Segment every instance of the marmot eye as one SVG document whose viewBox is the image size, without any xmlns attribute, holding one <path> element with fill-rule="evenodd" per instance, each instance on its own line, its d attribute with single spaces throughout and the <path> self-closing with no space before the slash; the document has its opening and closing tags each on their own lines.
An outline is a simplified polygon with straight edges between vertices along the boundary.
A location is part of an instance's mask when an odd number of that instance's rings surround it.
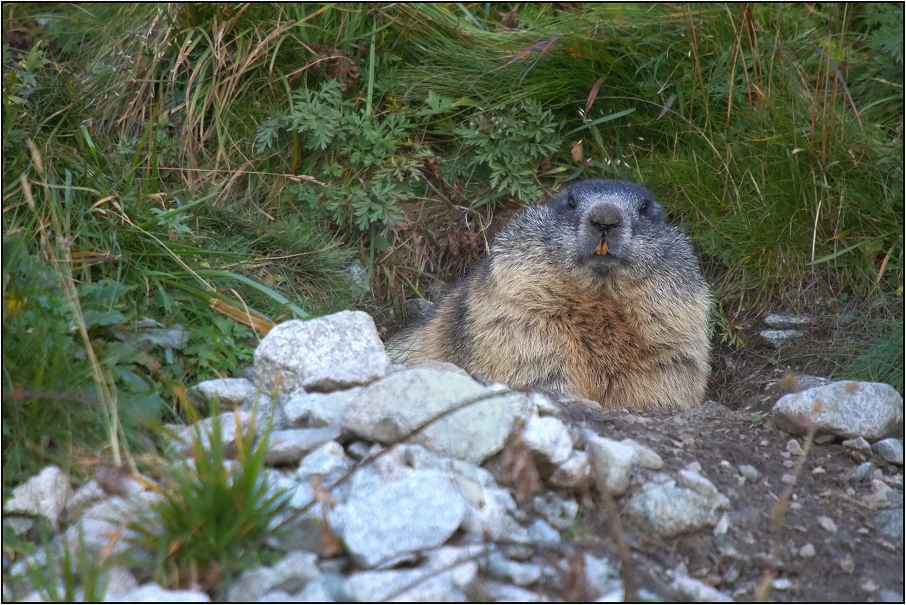
<svg viewBox="0 0 906 605">
<path fill-rule="evenodd" d="M 569 193 L 567 198 L 567 202 L 570 208 L 576 208 L 576 202 L 574 197 L 572 193 Z"/>
<path fill-rule="evenodd" d="M 642 215 L 646 215 L 649 209 L 650 205 L 650 200 L 644 200 L 639 209 L 639 214 Z"/>
</svg>

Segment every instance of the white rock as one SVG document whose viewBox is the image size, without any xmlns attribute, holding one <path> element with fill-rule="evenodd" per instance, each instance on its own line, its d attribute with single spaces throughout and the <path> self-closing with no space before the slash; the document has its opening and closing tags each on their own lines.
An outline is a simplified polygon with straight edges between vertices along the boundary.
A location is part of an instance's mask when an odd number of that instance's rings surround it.
<svg viewBox="0 0 906 605">
<path fill-rule="evenodd" d="M 308 393 L 303 390 L 298 391 L 286 397 L 283 409 L 289 428 L 303 428 L 322 427 L 330 425 L 339 424 L 343 412 L 351 401 L 361 392 L 361 386 L 350 389 L 328 393 Z"/>
<path fill-rule="evenodd" d="M 572 450 L 572 440 L 568 428 L 559 419 L 552 417 L 541 417 L 534 415 L 526 422 L 522 437 L 523 441 L 541 460 L 552 464 L 559 465 L 568 459 Z"/>
<path fill-rule="evenodd" d="M 37 475 L 30 478 L 24 483 L 13 490 L 12 496 L 5 504 L 3 508 L 5 513 L 13 515 L 39 516 L 45 518 L 53 528 L 57 527 L 70 494 L 70 482 L 66 474 L 56 466 L 48 466 Z"/>
<path fill-rule="evenodd" d="M 636 459 L 636 450 L 633 448 L 616 441 L 601 437 L 590 431 L 585 431 L 588 438 L 588 450 L 590 457 L 594 459 L 592 465 L 593 471 L 596 467 L 602 473 L 607 489 L 613 496 L 618 497 L 626 493 L 630 484 L 633 463 Z"/>
<path fill-rule="evenodd" d="M 778 348 L 790 340 L 800 337 L 804 335 L 802 331 L 789 329 L 783 330 L 777 330 L 771 329 L 769 330 L 764 330 L 759 334 L 763 339 L 776 348 Z"/>
<path fill-rule="evenodd" d="M 404 570 L 372 571 L 356 572 L 349 576 L 345 583 L 344 589 L 348 600 L 355 602 L 381 602 L 389 599 L 395 601 L 424 602 L 465 602 L 466 596 L 456 588 L 448 574 L 433 575 L 421 569 Z"/>
<path fill-rule="evenodd" d="M 646 531 L 663 538 L 668 538 L 690 531 L 698 530 L 715 524 L 717 520 L 714 507 L 708 499 L 689 489 L 677 486 L 646 484 L 641 491 L 633 496 L 626 507 L 627 514 L 634 522 Z"/>
<path fill-rule="evenodd" d="M 498 580 L 511 582 L 516 585 L 525 587 L 531 585 L 541 577 L 542 569 L 540 565 L 529 563 L 523 563 L 509 560 L 499 551 L 494 551 L 489 554 L 487 558 L 486 571 L 492 577 Z"/>
<path fill-rule="evenodd" d="M 634 465 L 651 470 L 662 470 L 664 463 L 662 458 L 652 449 L 639 443 L 632 439 L 622 439 L 620 443 L 631 448 L 635 451 Z"/>
<path fill-rule="evenodd" d="M 481 584 L 482 596 L 490 602 L 541 602 L 542 598 L 537 594 L 523 588 L 499 582 L 491 581 L 486 581 Z"/>
<path fill-rule="evenodd" d="M 562 539 L 560 535 L 552 526 L 540 519 L 536 519 L 527 529 L 528 539 L 533 543 L 545 546 L 553 546 L 561 542 Z"/>
<path fill-rule="evenodd" d="M 774 314 L 770 314 L 765 317 L 764 322 L 768 327 L 776 329 L 791 329 L 808 325 L 812 322 L 812 318 L 805 316 L 788 315 Z"/>
<path fill-rule="evenodd" d="M 568 460 L 559 466 L 549 477 L 548 482 L 553 486 L 562 489 L 575 489 L 583 485 L 587 485 L 590 477 L 591 469 L 587 452 L 576 452 L 574 451 Z"/>
<path fill-rule="evenodd" d="M 141 586 L 122 596 L 122 602 L 172 602 L 177 603 L 181 602 L 185 603 L 190 602 L 210 602 L 210 598 L 206 593 L 192 590 L 168 590 L 155 583 L 149 583 Z"/>
<path fill-rule="evenodd" d="M 403 438 L 416 428 L 436 418 L 410 439 L 443 457 L 455 458 L 478 464 L 502 449 L 505 439 L 528 408 L 528 400 L 520 393 L 509 393 L 492 396 L 493 390 L 483 387 L 474 380 L 451 373 L 420 369 L 413 369 L 394 373 L 363 389 L 345 410 L 342 422 L 345 429 L 366 440 L 384 443 L 393 443 Z M 490 397 L 448 412 L 462 403 L 482 396 Z"/>
<path fill-rule="evenodd" d="M 871 446 L 872 451 L 889 463 L 903 466 L 904 462 L 904 445 L 902 440 L 892 437 L 877 442 Z"/>
<path fill-rule="evenodd" d="M 340 428 L 336 427 L 328 427 L 301 429 L 292 429 L 273 431 L 270 436 L 270 440 L 265 459 L 266 464 L 274 465 L 281 464 L 292 464 L 297 463 L 307 454 L 321 446 L 339 437 L 341 433 Z"/>
<path fill-rule="evenodd" d="M 755 482 L 759 479 L 760 475 L 757 469 L 750 465 L 740 465 L 739 470 L 740 474 L 748 480 L 754 482 Z"/>
<path fill-rule="evenodd" d="M 222 378 L 201 382 L 192 388 L 202 395 L 208 401 L 218 400 L 223 412 L 234 406 L 240 406 L 249 402 L 254 402 L 258 391 L 252 382 L 244 378 Z"/>
<path fill-rule="evenodd" d="M 317 566 L 318 557 L 314 553 L 298 551 L 288 553 L 285 557 L 272 567 L 263 566 L 243 573 L 234 583 L 229 592 L 229 600 L 233 602 L 247 602 L 256 601 L 272 591 L 284 591 L 291 594 L 300 592 L 311 582 L 317 580 L 320 576 L 320 572 Z"/>
<path fill-rule="evenodd" d="M 279 394 L 289 394 L 301 387 L 307 390 L 336 390 L 369 383 L 391 372 L 391 365 L 371 317 L 361 311 L 345 311 L 335 314 L 306 321 L 294 320 L 282 323 L 271 330 L 255 350 L 255 383 L 264 393 L 272 393 L 279 379 Z"/>
<path fill-rule="evenodd" d="M 685 575 L 677 574 L 673 581 L 669 585 L 669 587 L 679 599 L 695 602 L 733 602 L 732 598 L 712 587 L 700 581 Z"/>
<path fill-rule="evenodd" d="M 435 471 L 414 471 L 405 479 L 391 483 L 360 483 L 345 503 L 337 506 L 330 513 L 331 526 L 341 539 L 347 551 L 356 563 L 369 569 L 384 560 L 409 552 L 440 546 L 454 533 L 463 520 L 466 504 L 453 487 L 448 477 Z"/>
<path fill-rule="evenodd" d="M 685 487 L 708 499 L 716 508 L 729 508 L 730 503 L 728 498 L 719 492 L 719 491 L 713 483 L 702 475 L 685 470 L 682 470 L 677 473 L 677 484 L 681 487 Z"/>
<path fill-rule="evenodd" d="M 353 468 L 355 462 L 348 457 L 342 447 L 334 441 L 329 441 L 305 456 L 300 463 L 296 475 L 298 481 L 306 483 L 315 475 L 320 475 L 324 484 L 329 484 Z"/>
<path fill-rule="evenodd" d="M 773 407 L 775 422 L 784 429 L 793 432 L 804 434 L 812 423 L 817 423 L 820 432 L 841 436 L 848 439 L 860 436 L 872 441 L 903 433 L 904 405 L 903 398 L 889 385 L 877 383 L 841 381 L 784 396 Z M 816 412 L 812 409 L 820 403 L 820 411 Z"/>
<path fill-rule="evenodd" d="M 214 418 L 208 418 L 194 424 L 190 427 L 175 425 L 170 425 L 166 427 L 172 431 L 172 437 L 169 441 L 174 450 L 178 455 L 187 456 L 192 450 L 196 437 L 200 436 L 200 443 L 204 449 L 210 449 L 210 439 L 213 433 Z M 219 416 L 220 430 L 225 457 L 232 458 L 237 455 L 237 440 L 240 432 L 244 435 L 248 434 L 253 418 L 251 413 L 238 411 L 224 413 Z"/>
</svg>

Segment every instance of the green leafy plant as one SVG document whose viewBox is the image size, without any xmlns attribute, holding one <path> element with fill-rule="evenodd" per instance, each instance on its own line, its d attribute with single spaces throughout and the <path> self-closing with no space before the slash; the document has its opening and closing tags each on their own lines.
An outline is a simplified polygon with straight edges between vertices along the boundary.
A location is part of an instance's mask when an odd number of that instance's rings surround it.
<svg viewBox="0 0 906 605">
<path fill-rule="evenodd" d="M 220 418 L 216 405 L 209 429 L 201 429 L 198 422 L 191 443 L 191 460 L 174 463 L 161 473 L 165 482 L 160 499 L 151 512 L 137 519 L 130 527 L 135 531 L 135 546 L 151 550 L 155 557 L 155 578 L 164 585 L 186 585 L 200 582 L 210 589 L 227 584 L 220 581 L 243 566 L 241 558 L 247 547 L 265 534 L 273 518 L 285 508 L 288 498 L 284 492 L 272 490 L 266 479 L 264 463 L 269 437 L 270 427 L 255 445 L 254 420 L 245 432 L 238 431 L 236 463 L 228 462 Z"/>
<path fill-rule="evenodd" d="M 542 161 L 558 151 L 563 140 L 560 131 L 564 123 L 556 120 L 552 112 L 533 99 L 525 99 L 523 111 L 478 113 L 462 124 L 453 129 L 453 133 L 461 139 L 464 152 L 458 163 L 458 175 L 464 177 L 477 169 L 483 170 L 493 191 L 499 195 L 509 195 L 523 202 L 533 202 L 541 197 L 542 191 L 537 176 Z"/>
<path fill-rule="evenodd" d="M 302 135 L 304 148 L 314 153 L 312 164 L 320 163 L 319 177 L 332 181 L 328 186 L 303 184 L 295 188 L 295 196 L 313 219 L 328 219 L 341 226 L 366 231 L 374 225 L 394 225 L 403 219 L 401 203 L 415 195 L 420 175 L 415 164 L 398 154 L 412 126 L 409 120 L 397 112 L 378 117 L 370 116 L 364 107 L 342 97 L 342 83 L 336 80 L 327 80 L 315 91 L 302 87 L 293 92 L 291 109 L 268 120 L 259 127 L 256 145 L 259 152 L 273 147 L 282 131 Z"/>
</svg>

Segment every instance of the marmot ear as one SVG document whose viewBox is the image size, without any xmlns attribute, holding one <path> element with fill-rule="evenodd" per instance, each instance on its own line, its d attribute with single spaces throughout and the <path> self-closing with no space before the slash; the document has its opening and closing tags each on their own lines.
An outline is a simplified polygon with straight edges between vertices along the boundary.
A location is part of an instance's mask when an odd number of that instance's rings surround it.
<svg viewBox="0 0 906 605">
<path fill-rule="evenodd" d="M 570 191 L 567 195 L 567 202 L 570 208 L 576 208 L 576 201 L 574 196 L 572 192 Z"/>
</svg>

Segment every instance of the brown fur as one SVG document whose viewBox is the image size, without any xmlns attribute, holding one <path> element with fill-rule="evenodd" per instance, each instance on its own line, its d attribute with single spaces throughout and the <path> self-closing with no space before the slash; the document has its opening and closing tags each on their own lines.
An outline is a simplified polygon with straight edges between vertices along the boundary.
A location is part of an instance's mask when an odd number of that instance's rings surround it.
<svg viewBox="0 0 906 605">
<path fill-rule="evenodd" d="M 710 338 L 708 324 L 712 301 L 687 237 L 663 221 L 662 210 L 647 191 L 633 184 L 615 181 L 590 181 L 575 185 L 548 201 L 520 213 L 499 233 L 490 250 L 470 275 L 436 304 L 420 324 L 394 339 L 387 348 L 396 361 L 412 364 L 428 358 L 451 362 L 470 372 L 518 388 L 537 388 L 600 402 L 604 407 L 687 408 L 701 403 L 709 373 Z M 592 252 L 601 241 L 606 241 L 611 252 L 603 257 Z"/>
</svg>

